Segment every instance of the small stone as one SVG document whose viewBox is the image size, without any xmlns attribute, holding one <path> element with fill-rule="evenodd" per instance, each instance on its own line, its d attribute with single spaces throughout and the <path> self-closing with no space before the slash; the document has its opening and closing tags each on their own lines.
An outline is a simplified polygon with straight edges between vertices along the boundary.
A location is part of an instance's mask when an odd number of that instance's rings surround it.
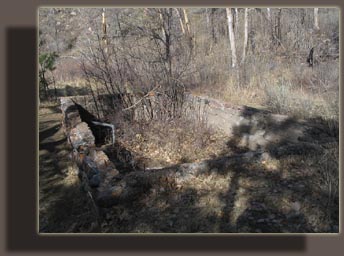
<svg viewBox="0 0 344 256">
<path fill-rule="evenodd" d="M 291 207 L 294 211 L 299 212 L 301 208 L 301 204 L 297 201 L 295 203 L 294 201 L 291 205 Z"/>
<path fill-rule="evenodd" d="M 212 168 L 210 172 L 214 173 L 218 173 L 218 168 L 213 168 L 213 170 Z"/>
<path fill-rule="evenodd" d="M 89 127 L 85 122 L 82 122 L 72 129 L 69 135 L 71 143 L 72 143 L 73 147 L 77 149 L 78 148 L 81 146 L 94 146 L 95 141 L 95 137 L 93 136 L 92 132 Z"/>
<path fill-rule="evenodd" d="M 113 177 L 118 175 L 119 173 L 119 171 L 115 169 L 112 169 L 108 171 L 106 175 L 109 177 Z"/>
<path fill-rule="evenodd" d="M 88 170 L 88 171 L 87 175 L 90 180 L 93 179 L 91 178 L 97 175 L 99 176 L 99 171 L 98 169 L 94 167 L 90 167 Z"/>
<path fill-rule="evenodd" d="M 91 187 L 98 187 L 100 185 L 101 179 L 100 181 L 100 177 L 97 173 L 97 175 L 95 175 L 90 179 L 89 184 Z"/>
<path fill-rule="evenodd" d="M 122 192 L 123 190 L 124 189 L 120 186 L 116 186 L 112 187 L 111 191 L 111 195 L 115 197 L 119 196 Z"/>
<path fill-rule="evenodd" d="M 274 219 L 275 217 L 275 215 L 274 214 L 270 214 L 269 217 L 270 219 Z"/>
<path fill-rule="evenodd" d="M 261 223 L 265 222 L 265 219 L 261 219 L 257 220 L 257 223 Z"/>
<path fill-rule="evenodd" d="M 269 153 L 265 152 L 261 155 L 261 160 L 263 161 L 267 161 L 271 160 L 271 157 Z"/>
</svg>

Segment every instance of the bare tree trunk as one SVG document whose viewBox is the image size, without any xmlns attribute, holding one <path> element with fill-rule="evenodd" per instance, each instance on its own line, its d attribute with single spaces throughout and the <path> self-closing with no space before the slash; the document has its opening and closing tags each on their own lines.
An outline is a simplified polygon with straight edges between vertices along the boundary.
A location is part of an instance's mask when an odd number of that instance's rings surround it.
<svg viewBox="0 0 344 256">
<path fill-rule="evenodd" d="M 102 29 L 103 35 L 102 40 L 104 43 L 105 48 L 104 49 L 106 54 L 107 52 L 107 28 L 106 19 L 105 12 L 105 8 L 103 8 L 102 11 Z"/>
<path fill-rule="evenodd" d="M 210 21 L 209 12 L 209 8 L 206 8 L 206 16 L 207 28 L 209 28 Z"/>
<path fill-rule="evenodd" d="M 271 42 L 274 42 L 274 38 L 275 38 L 274 34 L 273 21 L 272 23 L 271 13 L 271 9 L 269 8 L 267 8 L 267 12 L 268 26 L 268 30 L 270 34 L 270 38 Z"/>
<path fill-rule="evenodd" d="M 166 42 L 166 32 L 164 26 L 165 26 L 164 23 L 164 19 L 162 13 L 162 9 L 159 9 L 159 14 L 160 20 L 162 24 L 161 26 L 162 32 L 162 36 L 164 37 L 161 37 L 165 40 L 163 41 Z"/>
<path fill-rule="evenodd" d="M 277 36 L 278 34 L 278 39 L 280 40 L 280 44 L 282 42 L 282 38 L 281 27 L 281 20 L 282 12 L 282 8 L 279 8 L 278 17 L 278 24 L 277 22 L 278 28 L 278 32 Z"/>
<path fill-rule="evenodd" d="M 244 19 L 244 40 L 243 51 L 241 63 L 244 63 L 245 62 L 247 46 L 248 42 L 248 8 L 245 8 Z"/>
<path fill-rule="evenodd" d="M 235 35 L 237 35 L 239 20 L 238 8 L 235 8 L 234 10 L 235 14 L 234 27 L 235 31 Z"/>
<path fill-rule="evenodd" d="M 185 23 L 187 29 L 187 33 L 190 35 L 191 32 L 190 27 L 189 21 L 186 10 L 187 9 L 183 8 L 183 11 Z"/>
<path fill-rule="evenodd" d="M 276 17 L 276 21 L 274 35 L 273 34 L 275 42 L 278 46 L 280 46 L 282 45 L 282 41 L 281 26 L 281 20 L 282 12 L 282 8 L 278 8 L 278 13 Z"/>
<path fill-rule="evenodd" d="M 235 41 L 235 37 L 233 29 L 233 16 L 231 10 L 231 8 L 226 8 L 227 18 L 228 22 L 229 38 L 231 50 L 232 62 L 231 66 L 232 68 L 236 68 L 237 64 L 237 59 Z"/>
<path fill-rule="evenodd" d="M 174 8 L 176 11 L 178 15 L 179 20 L 183 35 L 184 33 L 185 35 L 185 30 L 182 18 L 182 15 L 179 9 L 178 8 Z"/>
<path fill-rule="evenodd" d="M 300 10 L 301 21 L 300 21 L 302 26 L 303 24 L 304 26 L 305 21 L 305 17 L 306 15 L 305 10 L 306 9 L 302 8 Z"/>
<path fill-rule="evenodd" d="M 315 30 L 319 30 L 320 29 L 319 27 L 318 16 L 318 12 L 319 8 L 314 8 L 314 28 Z"/>
<path fill-rule="evenodd" d="M 212 38 L 214 43 L 215 43 L 216 45 L 217 41 L 215 30 L 215 26 L 214 19 L 215 8 L 211 8 L 211 24 Z"/>
</svg>

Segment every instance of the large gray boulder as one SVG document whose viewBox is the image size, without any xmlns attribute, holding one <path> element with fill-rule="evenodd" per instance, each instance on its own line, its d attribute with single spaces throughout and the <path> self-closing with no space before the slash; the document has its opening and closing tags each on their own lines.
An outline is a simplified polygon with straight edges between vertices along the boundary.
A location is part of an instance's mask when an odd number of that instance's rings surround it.
<svg viewBox="0 0 344 256">
<path fill-rule="evenodd" d="M 69 138 L 73 148 L 77 149 L 81 146 L 88 147 L 93 147 L 95 144 L 95 138 L 92 133 L 92 132 L 87 124 L 88 123 L 83 122 L 79 124 L 78 124 L 73 128 L 71 130 L 69 134 Z"/>
</svg>

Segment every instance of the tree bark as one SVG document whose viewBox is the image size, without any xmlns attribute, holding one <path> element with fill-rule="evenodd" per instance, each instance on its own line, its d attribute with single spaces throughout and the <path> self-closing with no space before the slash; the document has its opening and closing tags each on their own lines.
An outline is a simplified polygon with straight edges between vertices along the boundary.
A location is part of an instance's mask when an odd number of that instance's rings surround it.
<svg viewBox="0 0 344 256">
<path fill-rule="evenodd" d="M 178 15 L 179 20 L 181 28 L 183 34 L 185 34 L 185 30 L 182 18 L 182 15 L 179 9 L 178 8 L 174 8 L 176 11 Z"/>
<path fill-rule="evenodd" d="M 106 54 L 107 52 L 107 28 L 106 19 L 105 12 L 105 8 L 103 8 L 102 11 L 102 29 L 103 35 L 102 40 L 104 44 L 104 48 Z"/>
<path fill-rule="evenodd" d="M 267 14 L 268 26 L 268 30 L 270 34 L 270 39 L 272 43 L 274 42 L 274 38 L 275 38 L 274 34 L 273 21 L 272 23 L 271 13 L 271 9 L 269 8 L 267 8 Z"/>
<path fill-rule="evenodd" d="M 315 30 L 319 30 L 321 28 L 319 28 L 318 13 L 319 8 L 314 8 L 314 28 Z"/>
<path fill-rule="evenodd" d="M 161 23 L 162 34 L 164 41 L 165 43 L 166 41 L 166 32 L 164 26 L 165 26 L 164 23 L 164 19 L 162 14 L 162 10 L 160 8 L 159 13 L 159 17 L 162 24 Z"/>
<path fill-rule="evenodd" d="M 211 8 L 211 24 L 212 38 L 214 43 L 215 43 L 216 45 L 217 41 L 215 30 L 214 15 L 216 9 L 215 8 Z"/>
<path fill-rule="evenodd" d="M 235 41 L 235 37 L 233 27 L 233 16 L 231 10 L 231 8 L 226 8 L 227 18 L 228 22 L 229 38 L 231 51 L 232 61 L 231 66 L 232 68 L 236 68 L 237 64 L 237 59 Z"/>
<path fill-rule="evenodd" d="M 187 33 L 190 35 L 191 32 L 190 27 L 189 21 L 186 10 L 187 9 L 183 8 L 183 11 L 185 23 L 187 29 Z"/>
<path fill-rule="evenodd" d="M 278 44 L 276 45 L 280 46 L 282 45 L 282 41 L 281 24 L 282 8 L 278 8 L 278 12 L 276 18 L 275 30 L 274 34 L 275 44 Z"/>
<path fill-rule="evenodd" d="M 234 25 L 235 35 L 237 34 L 239 21 L 239 17 L 238 8 L 234 8 L 235 16 Z"/>
<path fill-rule="evenodd" d="M 209 12 L 209 8 L 206 8 L 206 16 L 207 28 L 209 28 L 210 21 Z"/>
<path fill-rule="evenodd" d="M 244 19 L 244 38 L 243 51 L 241 63 L 244 63 L 245 62 L 247 46 L 248 42 L 248 8 L 245 8 Z"/>
</svg>

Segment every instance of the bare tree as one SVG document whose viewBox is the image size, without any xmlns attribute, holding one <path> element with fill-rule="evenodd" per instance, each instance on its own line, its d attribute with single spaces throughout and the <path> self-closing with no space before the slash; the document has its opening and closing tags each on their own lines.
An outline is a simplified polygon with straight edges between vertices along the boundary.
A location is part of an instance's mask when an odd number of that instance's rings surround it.
<svg viewBox="0 0 344 256">
<path fill-rule="evenodd" d="M 247 46 L 248 42 L 248 13 L 249 9 L 247 8 L 245 8 L 244 17 L 244 38 L 243 51 L 241 63 L 244 63 L 245 62 Z"/>
<path fill-rule="evenodd" d="M 228 24 L 229 38 L 231 51 L 232 61 L 231 67 L 234 68 L 238 67 L 237 66 L 237 59 L 235 41 L 235 37 L 233 27 L 233 15 L 231 9 L 232 8 L 226 8 L 227 18 Z"/>
<path fill-rule="evenodd" d="M 185 34 L 185 30 L 183 22 L 182 15 L 179 9 L 178 8 L 174 8 L 176 11 L 178 15 L 179 20 L 181 28 L 183 34 Z"/>
<path fill-rule="evenodd" d="M 107 43 L 108 45 L 107 39 L 108 41 L 107 36 L 107 26 L 105 13 L 106 9 L 104 7 L 102 10 L 102 29 L 103 35 L 102 40 L 104 44 L 104 50 L 106 54 L 107 52 Z"/>
<path fill-rule="evenodd" d="M 268 21 L 271 22 L 271 12 L 270 8 L 267 8 L 267 13 Z"/>
<path fill-rule="evenodd" d="M 314 28 L 315 30 L 319 30 L 320 29 L 319 27 L 318 14 L 319 8 L 314 8 Z"/>
<path fill-rule="evenodd" d="M 209 28 L 210 21 L 209 8 L 206 8 L 205 13 L 206 11 L 206 16 L 207 28 Z"/>
<path fill-rule="evenodd" d="M 235 17 L 234 21 L 234 25 L 233 23 L 235 31 L 235 35 L 237 34 L 239 23 L 239 13 L 238 8 L 234 8 Z"/>
<path fill-rule="evenodd" d="M 213 42 L 216 44 L 217 43 L 217 39 L 215 31 L 215 27 L 214 18 L 216 9 L 215 8 L 211 8 L 211 30 Z"/>
<path fill-rule="evenodd" d="M 281 25 L 282 9 L 283 8 L 278 8 L 278 12 L 276 17 L 275 32 L 275 43 L 279 46 L 283 45 L 282 44 L 282 40 Z"/>
<path fill-rule="evenodd" d="M 185 23 L 187 29 L 187 33 L 190 35 L 191 32 L 190 27 L 188 16 L 185 8 L 183 8 L 183 11 Z"/>
</svg>

